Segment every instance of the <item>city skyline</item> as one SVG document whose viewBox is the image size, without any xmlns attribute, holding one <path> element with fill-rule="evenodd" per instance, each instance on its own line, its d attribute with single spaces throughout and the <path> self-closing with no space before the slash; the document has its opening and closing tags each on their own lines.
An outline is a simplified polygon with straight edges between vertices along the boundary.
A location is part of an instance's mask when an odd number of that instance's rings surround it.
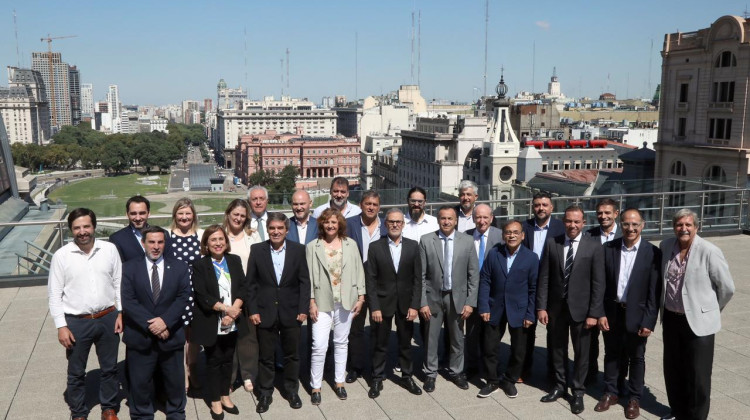
<svg viewBox="0 0 750 420">
<path fill-rule="evenodd" d="M 78 8 L 60 8 L 57 3 L 42 1 L 19 3 L 3 2 L 0 35 L 0 65 L 30 67 L 31 53 L 48 50 L 40 37 L 77 36 L 53 41 L 51 50 L 61 53 L 64 61 L 79 68 L 81 82 L 94 84 L 94 101 L 104 100 L 109 84 L 119 85 L 123 104 L 162 105 L 216 97 L 216 85 L 222 77 L 229 87 L 247 88 L 252 99 L 283 93 L 319 103 L 324 96 L 346 95 L 349 99 L 390 92 L 402 84 L 419 84 L 425 99 L 466 101 L 478 98 L 484 90 L 485 1 L 457 5 L 451 1 L 416 1 L 410 2 L 291 2 L 191 4 L 133 2 L 126 4 L 77 3 Z M 664 33 L 702 29 L 724 14 L 742 15 L 747 5 L 735 0 L 707 4 L 698 0 L 653 2 L 640 1 L 610 5 L 604 10 L 549 1 L 517 3 L 489 0 L 487 94 L 492 95 L 502 67 L 512 95 L 522 91 L 544 92 L 555 68 L 566 97 L 595 97 L 607 91 L 621 97 L 651 97 L 661 78 L 661 52 Z M 290 51 L 288 82 L 283 61 L 287 47 Z M 13 9 L 17 16 L 19 64 L 13 21 Z M 412 71 L 412 12 L 414 16 L 414 66 Z M 357 46 L 355 85 L 355 37 Z"/>
</svg>

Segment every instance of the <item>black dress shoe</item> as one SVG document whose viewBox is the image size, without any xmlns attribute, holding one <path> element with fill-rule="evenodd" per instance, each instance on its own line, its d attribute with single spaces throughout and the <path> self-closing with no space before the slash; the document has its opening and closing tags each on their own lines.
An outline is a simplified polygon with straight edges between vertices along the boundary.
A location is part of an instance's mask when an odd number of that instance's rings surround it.
<svg viewBox="0 0 750 420">
<path fill-rule="evenodd" d="M 467 390 L 469 389 L 469 385 L 465 375 L 461 374 L 458 374 L 451 378 L 455 385 L 461 389 L 463 390 Z"/>
<path fill-rule="evenodd" d="M 295 394 L 290 394 L 287 398 L 290 407 L 294 409 L 298 409 L 302 407 L 302 402 L 298 394 L 294 393 Z"/>
<path fill-rule="evenodd" d="M 210 412 L 212 420 L 223 420 L 224 418 L 224 412 L 218 413 L 218 414 L 210 410 Z"/>
<path fill-rule="evenodd" d="M 272 396 L 261 396 L 256 407 L 256 412 L 259 413 L 264 413 L 268 411 L 269 407 L 272 402 Z"/>
<path fill-rule="evenodd" d="M 335 388 L 335 393 L 337 397 L 341 400 L 346 400 L 347 398 L 347 393 L 344 387 L 342 386 Z"/>
<path fill-rule="evenodd" d="M 424 392 L 425 391 L 429 393 L 434 391 L 435 389 L 435 378 L 427 377 L 423 385 Z"/>
<path fill-rule="evenodd" d="M 354 383 L 360 376 L 359 370 L 353 369 L 348 372 L 348 373 L 345 379 L 346 383 Z"/>
<path fill-rule="evenodd" d="M 222 407 L 224 411 L 224 412 L 235 415 L 237 415 L 239 414 L 239 410 L 237 406 L 235 405 L 231 407 L 226 406 L 223 404 L 222 403 Z"/>
<path fill-rule="evenodd" d="M 546 395 L 542 397 L 540 401 L 545 403 L 552 402 L 556 401 L 564 395 L 564 393 L 563 389 L 559 388 L 554 388 L 551 392 Z"/>
<path fill-rule="evenodd" d="M 573 397 L 573 399 L 571 403 L 571 412 L 574 414 L 579 414 L 583 412 L 584 410 L 584 406 L 583 397 L 582 395 L 578 395 Z"/>
<path fill-rule="evenodd" d="M 378 397 L 383 388 L 382 380 L 373 380 L 372 384 L 368 392 L 368 397 L 373 399 Z"/>
<path fill-rule="evenodd" d="M 402 379 L 403 383 L 403 385 L 411 394 L 416 395 L 420 395 L 422 394 L 422 390 L 415 382 L 411 377 L 406 377 Z"/>
<path fill-rule="evenodd" d="M 311 395 L 311 404 L 316 406 L 321 404 L 321 392 L 317 391 L 313 391 Z"/>
</svg>

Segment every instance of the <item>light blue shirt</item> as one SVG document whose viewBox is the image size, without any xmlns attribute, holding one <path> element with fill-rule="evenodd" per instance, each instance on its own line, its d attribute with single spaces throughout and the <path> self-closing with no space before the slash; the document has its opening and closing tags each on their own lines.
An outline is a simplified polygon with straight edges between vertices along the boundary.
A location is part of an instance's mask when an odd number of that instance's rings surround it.
<svg viewBox="0 0 750 420">
<path fill-rule="evenodd" d="M 285 259 L 286 242 L 285 241 L 281 248 L 277 251 L 271 246 L 270 250 L 275 273 L 277 282 L 277 285 L 279 285 L 282 276 Z"/>
<path fill-rule="evenodd" d="M 398 269 L 400 262 L 403 239 L 401 236 L 397 245 L 389 236 L 388 238 L 388 243 L 390 252 L 396 273 L 398 273 Z"/>
<path fill-rule="evenodd" d="M 621 248 L 620 270 L 619 271 L 617 291 L 617 302 L 627 303 L 627 294 L 630 277 L 638 250 L 640 246 L 641 241 L 640 237 L 631 249 L 627 248 L 624 241 L 623 242 Z"/>
<path fill-rule="evenodd" d="M 507 265 L 507 272 L 509 272 L 514 261 L 516 257 L 517 256 L 521 246 L 518 247 L 515 252 L 511 254 L 510 250 L 508 248 L 506 244 L 506 252 L 508 256 L 506 257 Z"/>
<path fill-rule="evenodd" d="M 600 236 L 599 236 L 601 244 L 604 244 L 611 241 L 615 239 L 615 234 L 617 231 L 617 224 L 614 224 L 612 231 L 608 234 L 604 233 L 600 226 Z"/>
<path fill-rule="evenodd" d="M 546 240 L 547 235 L 549 228 L 549 218 L 547 224 L 543 227 L 538 226 L 535 222 L 534 231 L 534 242 L 533 251 L 541 261 L 543 251 Z"/>
<path fill-rule="evenodd" d="M 439 231 L 439 236 L 443 245 L 443 254 L 444 258 L 447 254 L 448 261 L 443 260 L 443 291 L 448 291 L 452 290 L 452 264 L 453 254 L 455 235 L 455 229 L 450 236 L 445 236 L 442 231 Z M 446 252 L 446 245 L 448 248 Z"/>
</svg>

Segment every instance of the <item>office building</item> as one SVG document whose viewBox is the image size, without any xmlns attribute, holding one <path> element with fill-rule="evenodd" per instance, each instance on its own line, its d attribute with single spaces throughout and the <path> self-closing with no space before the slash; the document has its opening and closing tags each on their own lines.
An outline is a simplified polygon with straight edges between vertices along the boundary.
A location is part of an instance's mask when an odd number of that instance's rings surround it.
<svg viewBox="0 0 750 420">
<path fill-rule="evenodd" d="M 45 84 L 47 97 L 50 107 L 52 134 L 56 133 L 63 126 L 72 124 L 71 106 L 70 99 L 70 69 L 68 64 L 62 61 L 60 53 L 54 52 L 32 52 L 32 69 L 40 73 Z"/>
<path fill-rule="evenodd" d="M 4 120 L 9 143 L 21 143 L 46 144 L 50 138 L 50 117 L 44 82 L 40 73 L 30 69 L 23 69 L 8 66 L 7 70 L 8 74 L 8 88 L 0 88 L 0 114 Z"/>
<path fill-rule="evenodd" d="M 94 114 L 94 103 L 93 84 L 85 83 L 81 85 L 81 119 L 89 118 L 93 118 Z"/>
<path fill-rule="evenodd" d="M 71 125 L 77 125 L 81 122 L 82 112 L 82 100 L 80 78 L 80 72 L 76 66 L 69 66 L 69 89 L 71 113 Z"/>
</svg>

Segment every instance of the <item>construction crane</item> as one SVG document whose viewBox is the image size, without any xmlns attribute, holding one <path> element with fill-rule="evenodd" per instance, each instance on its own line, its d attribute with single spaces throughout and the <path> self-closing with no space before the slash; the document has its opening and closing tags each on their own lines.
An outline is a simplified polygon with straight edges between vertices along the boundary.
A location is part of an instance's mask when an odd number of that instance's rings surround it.
<svg viewBox="0 0 750 420">
<path fill-rule="evenodd" d="M 41 38 L 41 42 L 47 41 L 48 45 L 48 60 L 50 80 L 50 86 L 49 88 L 51 93 L 50 98 L 52 114 L 52 120 L 51 124 L 53 128 L 57 128 L 57 109 L 55 89 L 55 77 L 53 65 L 52 53 L 51 44 L 53 40 L 68 38 L 77 37 L 77 35 L 62 36 L 56 37 L 52 37 L 48 34 L 47 38 Z"/>
</svg>

